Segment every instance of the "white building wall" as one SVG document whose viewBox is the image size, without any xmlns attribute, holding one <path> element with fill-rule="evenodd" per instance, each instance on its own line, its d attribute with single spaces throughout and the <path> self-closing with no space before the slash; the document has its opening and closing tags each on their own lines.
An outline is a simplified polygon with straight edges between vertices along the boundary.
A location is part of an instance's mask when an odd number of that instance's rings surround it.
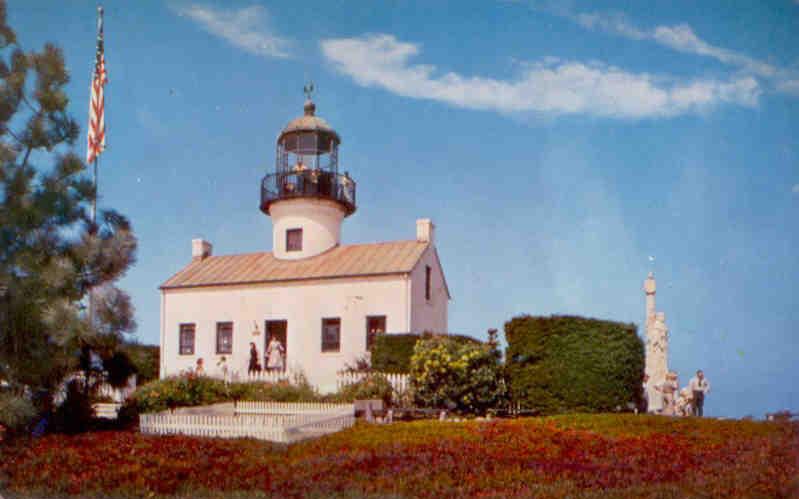
<svg viewBox="0 0 799 499">
<path fill-rule="evenodd" d="M 443 273 L 433 245 L 430 245 L 419 260 L 411 273 L 411 332 L 420 333 L 427 331 L 435 333 L 448 333 L 448 304 L 449 298 L 445 284 Z M 427 301 L 425 290 L 426 266 L 431 267 L 431 299 Z"/>
<path fill-rule="evenodd" d="M 206 371 L 213 375 L 217 370 L 216 365 L 221 356 L 216 354 L 216 322 L 233 321 L 233 353 L 226 356 L 229 369 L 246 376 L 249 358 L 249 342 L 255 341 L 262 363 L 265 347 L 265 320 L 287 320 L 287 363 L 290 368 L 301 368 L 311 382 L 325 392 L 335 390 L 336 372 L 366 352 L 366 315 L 385 315 L 387 332 L 405 332 L 410 330 L 407 280 L 401 275 L 392 276 L 279 283 L 255 285 L 207 287 L 162 290 L 161 377 L 172 375 L 194 367 L 197 358 L 203 357 Z M 321 353 L 322 318 L 341 318 L 341 344 L 339 353 Z M 179 355 L 179 327 L 181 323 L 195 323 L 195 351 L 193 355 Z M 420 324 L 430 321 L 431 309 L 423 307 L 418 313 Z M 256 323 L 260 332 L 259 336 L 252 335 Z"/>
</svg>

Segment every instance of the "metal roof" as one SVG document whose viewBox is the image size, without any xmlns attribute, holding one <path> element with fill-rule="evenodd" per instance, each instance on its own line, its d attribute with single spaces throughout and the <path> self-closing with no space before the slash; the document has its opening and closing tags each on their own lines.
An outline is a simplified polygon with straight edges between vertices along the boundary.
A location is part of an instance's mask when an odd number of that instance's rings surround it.
<svg viewBox="0 0 799 499">
<path fill-rule="evenodd" d="M 338 246 L 317 256 L 295 260 L 283 260 L 275 258 L 271 252 L 266 252 L 221 256 L 211 256 L 201 260 L 193 261 L 162 284 L 160 289 L 276 282 L 318 279 L 325 279 L 410 273 L 430 244 L 414 240 Z"/>
<path fill-rule="evenodd" d="M 289 122 L 281 132 L 279 138 L 288 133 L 297 132 L 310 131 L 327 133 L 333 135 L 340 143 L 340 138 L 335 130 L 323 119 L 315 115 L 315 104 L 310 101 L 306 101 L 304 108 L 304 115 L 298 117 Z"/>
</svg>

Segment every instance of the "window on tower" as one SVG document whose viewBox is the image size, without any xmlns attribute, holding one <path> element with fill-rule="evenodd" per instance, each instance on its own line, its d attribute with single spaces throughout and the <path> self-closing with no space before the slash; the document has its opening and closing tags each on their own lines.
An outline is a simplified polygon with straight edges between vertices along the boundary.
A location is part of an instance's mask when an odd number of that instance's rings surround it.
<svg viewBox="0 0 799 499">
<path fill-rule="evenodd" d="M 302 251 L 302 234 L 303 230 L 300 228 L 295 229 L 290 229 L 286 231 L 286 251 Z"/>
</svg>

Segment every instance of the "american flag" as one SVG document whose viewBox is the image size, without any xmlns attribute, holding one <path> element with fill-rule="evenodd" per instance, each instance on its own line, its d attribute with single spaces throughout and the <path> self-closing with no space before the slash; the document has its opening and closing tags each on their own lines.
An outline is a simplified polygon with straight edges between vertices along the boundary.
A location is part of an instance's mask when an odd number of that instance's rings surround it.
<svg viewBox="0 0 799 499">
<path fill-rule="evenodd" d="M 91 86 L 91 94 L 88 133 L 87 156 L 87 163 L 93 162 L 105 148 L 104 96 L 104 87 L 108 80 L 106 70 L 104 54 L 103 27 L 103 10 L 101 6 L 98 9 L 98 29 L 97 46 L 95 66 Z"/>
</svg>

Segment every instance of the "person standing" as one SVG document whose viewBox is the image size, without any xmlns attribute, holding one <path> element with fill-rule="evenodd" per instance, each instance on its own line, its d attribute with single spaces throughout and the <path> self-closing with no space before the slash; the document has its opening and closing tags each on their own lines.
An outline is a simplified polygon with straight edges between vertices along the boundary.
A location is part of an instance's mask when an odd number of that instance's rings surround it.
<svg viewBox="0 0 799 499">
<path fill-rule="evenodd" d="M 270 370 L 284 370 L 283 354 L 284 348 L 280 341 L 274 336 L 273 336 L 270 341 L 267 348 L 267 368 Z"/>
<path fill-rule="evenodd" d="M 248 369 L 248 375 L 252 376 L 253 375 L 261 371 L 259 363 L 259 355 L 255 343 L 251 341 L 250 346 L 250 355 Z"/>
<path fill-rule="evenodd" d="M 710 385 L 706 377 L 705 378 L 702 370 L 698 370 L 695 377 L 691 378 L 689 383 L 689 387 L 693 395 L 693 410 L 694 416 L 703 417 L 703 408 L 705 396 L 710 391 Z"/>
<path fill-rule="evenodd" d="M 230 379 L 229 378 L 229 369 L 227 365 L 226 356 L 222 356 L 217 363 L 217 367 L 222 374 L 225 383 L 229 383 Z"/>
</svg>

